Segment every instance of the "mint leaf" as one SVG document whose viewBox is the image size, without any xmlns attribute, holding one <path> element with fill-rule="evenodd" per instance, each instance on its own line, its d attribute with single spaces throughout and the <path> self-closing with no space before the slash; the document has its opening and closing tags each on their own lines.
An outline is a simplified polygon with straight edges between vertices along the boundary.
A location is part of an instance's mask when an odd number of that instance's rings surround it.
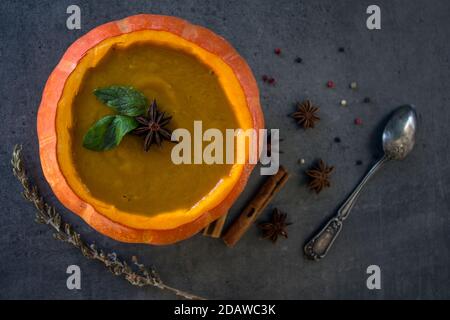
<svg viewBox="0 0 450 320">
<path fill-rule="evenodd" d="M 139 91 L 129 86 L 109 86 L 111 87 L 99 88 L 94 90 L 94 95 L 101 101 L 116 111 L 123 115 L 130 116 L 136 116 L 144 114 L 147 106 L 148 106 L 148 102 L 145 96 Z"/>
<path fill-rule="evenodd" d="M 118 145 L 126 134 L 138 127 L 138 122 L 132 117 L 120 115 L 110 115 L 104 117 L 95 123 L 88 131 L 84 137 L 83 142 L 83 146 L 94 151 L 103 151 L 112 149 Z"/>
</svg>

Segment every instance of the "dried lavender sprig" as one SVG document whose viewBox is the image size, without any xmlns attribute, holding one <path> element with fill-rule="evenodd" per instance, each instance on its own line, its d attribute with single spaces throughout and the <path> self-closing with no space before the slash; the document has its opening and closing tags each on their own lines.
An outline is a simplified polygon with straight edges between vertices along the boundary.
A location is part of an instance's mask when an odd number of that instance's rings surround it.
<svg viewBox="0 0 450 320">
<path fill-rule="evenodd" d="M 133 285 L 141 287 L 146 286 L 154 286 L 160 289 L 169 291 L 183 298 L 193 300 L 201 300 L 205 299 L 195 295 L 169 286 L 163 283 L 155 269 L 146 267 L 138 262 L 137 258 L 133 255 L 131 267 L 125 260 L 120 260 L 114 252 L 105 254 L 102 250 L 97 249 L 93 243 L 89 245 L 81 239 L 80 235 L 75 231 L 71 225 L 63 221 L 60 214 L 56 210 L 56 208 L 48 204 L 40 195 L 38 188 L 31 184 L 24 168 L 21 145 L 15 145 L 12 155 L 11 163 L 14 176 L 18 179 L 23 188 L 23 197 L 34 205 L 37 210 L 35 220 L 38 223 L 45 224 L 50 226 L 56 231 L 53 235 L 55 239 L 72 244 L 74 247 L 79 248 L 84 256 L 88 258 L 100 261 L 116 276 L 123 276 L 127 281 Z"/>
</svg>

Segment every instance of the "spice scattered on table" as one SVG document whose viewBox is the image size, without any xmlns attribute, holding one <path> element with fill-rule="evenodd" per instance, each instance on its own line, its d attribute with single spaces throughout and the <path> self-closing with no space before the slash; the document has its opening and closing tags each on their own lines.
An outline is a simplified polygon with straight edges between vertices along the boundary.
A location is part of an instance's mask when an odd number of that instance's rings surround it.
<svg viewBox="0 0 450 320">
<path fill-rule="evenodd" d="M 363 100 L 364 103 L 370 103 L 371 101 L 370 97 L 365 97 Z"/>
<path fill-rule="evenodd" d="M 340 101 L 340 105 L 344 107 L 347 106 L 347 100 L 344 99 Z"/>
<path fill-rule="evenodd" d="M 361 118 L 355 118 L 354 123 L 356 125 L 362 125 L 363 122 Z"/>
<path fill-rule="evenodd" d="M 334 142 L 338 143 L 342 142 L 341 141 L 340 137 L 335 137 L 334 140 Z"/>
<path fill-rule="evenodd" d="M 317 116 L 317 112 L 319 111 L 319 107 L 313 105 L 310 100 L 305 100 L 304 102 L 300 103 L 297 104 L 297 111 L 292 114 L 291 116 L 297 121 L 299 125 L 303 126 L 304 129 L 313 128 L 314 128 L 316 122 L 320 120 L 320 117 Z"/>
<path fill-rule="evenodd" d="M 285 184 L 289 177 L 289 174 L 283 166 L 280 166 L 278 172 L 274 175 L 269 176 L 243 210 L 237 218 L 233 222 L 223 236 L 223 240 L 228 247 L 233 247 L 242 237 L 273 198 L 282 188 Z"/>
<path fill-rule="evenodd" d="M 305 163 L 305 159 L 303 158 L 302 158 L 298 160 L 298 163 L 302 165 Z"/>
<path fill-rule="evenodd" d="M 328 82 L 327 80 L 326 86 L 329 88 L 335 88 L 335 83 L 333 81 L 329 80 Z"/>
<path fill-rule="evenodd" d="M 338 52 L 342 52 L 341 53 L 345 52 L 345 48 L 343 47 L 339 47 L 338 50 Z"/>
<path fill-rule="evenodd" d="M 204 236 L 208 236 L 214 238 L 220 238 L 222 233 L 223 228 L 227 217 L 227 214 L 225 214 L 218 219 L 212 222 L 207 226 L 204 228 L 203 233 Z"/>
<path fill-rule="evenodd" d="M 275 244 L 279 236 L 284 236 L 282 237 L 288 238 L 288 234 L 286 228 L 293 223 L 286 222 L 287 214 L 282 212 L 278 208 L 274 208 L 272 215 L 271 220 L 272 221 L 259 224 L 259 228 L 263 231 L 263 238 L 271 240 Z"/>
<path fill-rule="evenodd" d="M 320 160 L 318 164 L 314 167 L 306 172 L 306 173 L 311 179 L 308 185 L 310 189 L 314 191 L 318 194 L 325 188 L 330 187 L 330 176 L 334 169 L 334 166 L 327 166 L 323 160 Z"/>
<path fill-rule="evenodd" d="M 358 160 L 355 162 L 357 166 L 359 166 L 363 164 L 362 160 Z"/>
<path fill-rule="evenodd" d="M 274 85 L 275 84 L 275 80 L 274 78 L 267 75 L 263 75 L 262 78 L 263 82 L 267 83 L 271 85 Z"/>
<path fill-rule="evenodd" d="M 280 55 L 281 53 L 281 49 L 280 48 L 276 48 L 275 47 L 274 52 L 276 55 Z"/>
<path fill-rule="evenodd" d="M 301 57 L 297 57 L 295 60 L 296 63 L 302 63 L 303 59 Z"/>
<path fill-rule="evenodd" d="M 351 88 L 349 89 L 355 90 L 359 87 L 358 86 L 356 82 L 351 82 L 349 86 Z"/>
</svg>

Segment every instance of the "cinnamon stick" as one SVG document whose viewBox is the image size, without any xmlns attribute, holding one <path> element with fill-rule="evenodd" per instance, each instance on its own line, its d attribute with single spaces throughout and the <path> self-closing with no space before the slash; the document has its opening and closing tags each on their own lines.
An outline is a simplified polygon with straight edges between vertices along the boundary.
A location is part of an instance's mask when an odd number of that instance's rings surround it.
<svg viewBox="0 0 450 320">
<path fill-rule="evenodd" d="M 249 228 L 276 194 L 285 184 L 289 176 L 289 174 L 284 167 L 280 166 L 279 170 L 276 174 L 269 177 L 260 188 L 256 194 L 238 217 L 232 224 L 230 228 L 226 232 L 223 237 L 223 239 L 227 246 L 232 247 L 236 244 Z"/>
<path fill-rule="evenodd" d="M 205 236 L 209 236 L 215 238 L 220 238 L 222 233 L 223 227 L 225 223 L 228 214 L 224 214 L 218 219 L 212 222 L 207 226 L 205 228 L 203 231 L 203 235 Z"/>
</svg>

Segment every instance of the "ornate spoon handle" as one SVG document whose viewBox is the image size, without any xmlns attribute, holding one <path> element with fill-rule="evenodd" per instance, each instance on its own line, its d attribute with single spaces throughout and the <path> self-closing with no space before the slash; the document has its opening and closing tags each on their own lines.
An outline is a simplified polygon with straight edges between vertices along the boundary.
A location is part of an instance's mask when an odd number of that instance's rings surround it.
<svg viewBox="0 0 450 320">
<path fill-rule="evenodd" d="M 370 170 L 350 195 L 340 208 L 335 216 L 328 221 L 324 228 L 305 245 L 304 250 L 305 254 L 309 259 L 318 260 L 324 257 L 327 253 L 340 232 L 341 231 L 343 222 L 348 216 L 363 188 L 368 181 L 389 159 L 385 154 Z"/>
</svg>

